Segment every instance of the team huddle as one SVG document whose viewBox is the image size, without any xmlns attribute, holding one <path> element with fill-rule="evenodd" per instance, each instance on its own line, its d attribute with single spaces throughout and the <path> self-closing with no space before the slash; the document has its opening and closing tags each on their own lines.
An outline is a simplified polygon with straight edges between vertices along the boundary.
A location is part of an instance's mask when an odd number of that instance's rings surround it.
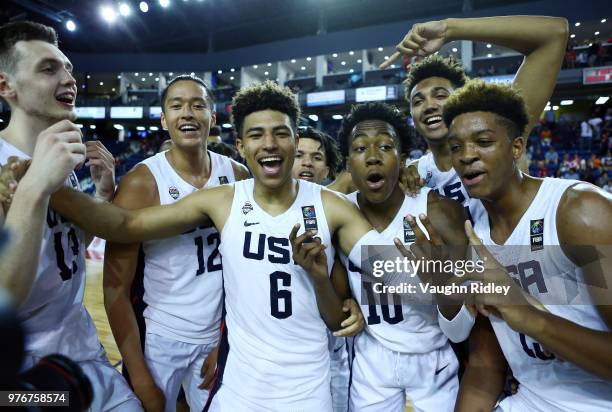
<svg viewBox="0 0 612 412">
<path fill-rule="evenodd" d="M 413 26 L 386 65 L 401 55 L 423 57 L 411 66 L 404 86 L 415 128 L 430 150 L 416 162 L 406 164 L 405 157 L 414 139 L 404 114 L 385 103 L 358 104 L 344 117 L 337 141 L 316 129 L 299 127 L 300 108 L 292 91 L 273 82 L 257 83 L 240 90 L 233 98 L 231 119 L 237 134 L 236 147 L 245 165 L 206 149 L 209 130 L 215 123 L 213 93 L 199 77 L 182 75 L 171 80 L 161 94 L 161 122 L 171 139 L 171 147 L 143 161 L 126 174 L 115 189 L 114 158 L 100 142 L 81 142 L 81 132 L 72 121 L 77 88 L 70 61 L 58 48 L 54 30 L 31 22 L 10 23 L 0 28 L 0 95 L 11 107 L 11 121 L 0 133 L 0 221 L 13 237 L 1 256 L 0 279 L 17 304 L 26 332 L 26 369 L 49 353 L 61 353 L 77 361 L 95 388 L 91 411 L 174 411 L 181 387 L 191 411 L 403 411 L 408 402 L 413 411 L 612 411 L 612 315 L 608 247 L 612 242 L 612 197 L 590 184 L 578 181 L 531 177 L 520 170 L 527 137 L 552 94 L 567 42 L 567 22 L 562 18 L 511 16 L 429 22 Z M 363 296 L 371 291 L 364 250 L 372 246 L 387 246 L 399 256 L 433 258 L 432 251 L 447 247 L 455 260 L 479 258 L 486 262 L 484 275 L 462 281 L 488 281 L 512 290 L 505 296 L 428 294 L 430 304 L 407 304 L 391 294 L 376 304 Z M 511 87 L 469 80 L 459 62 L 435 54 L 445 43 L 456 40 L 486 41 L 513 49 L 526 56 Z M 104 258 L 104 304 L 123 361 L 124 377 L 109 364 L 83 300 L 86 247 L 94 235 L 107 240 Z M 73 169 L 88 165 L 97 191 L 93 197 L 81 192 Z M 562 303 L 558 283 L 574 288 L 581 301 Z M 459 280 L 419 272 L 415 278 L 441 284 Z M 509 375 L 519 383 L 512 394 L 504 390 Z M 134 297 L 139 283 L 144 291 L 140 301 Z M 394 275 L 380 280 L 392 284 Z"/>
</svg>

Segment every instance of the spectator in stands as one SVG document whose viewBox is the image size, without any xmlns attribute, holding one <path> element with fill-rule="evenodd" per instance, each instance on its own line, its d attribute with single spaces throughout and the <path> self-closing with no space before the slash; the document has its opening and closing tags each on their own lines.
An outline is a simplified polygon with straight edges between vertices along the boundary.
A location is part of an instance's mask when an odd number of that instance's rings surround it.
<svg viewBox="0 0 612 412">
<path fill-rule="evenodd" d="M 547 170 L 545 162 L 543 160 L 539 160 L 537 163 L 537 177 L 547 177 L 548 175 L 548 170 Z"/>
<path fill-rule="evenodd" d="M 565 62 L 565 67 L 569 69 L 571 69 L 575 68 L 576 62 L 576 53 L 573 49 L 573 45 L 572 45 L 568 43 L 567 52 L 566 51 Z"/>
<path fill-rule="evenodd" d="M 603 187 L 604 190 L 609 193 L 612 193 L 612 182 L 606 175 L 606 180 L 602 187 Z"/>
<path fill-rule="evenodd" d="M 550 146 L 552 134 L 550 129 L 546 126 L 544 125 L 541 130 L 540 132 L 540 136 L 541 142 L 543 147 Z"/>
<path fill-rule="evenodd" d="M 579 53 L 578 53 L 576 61 L 578 63 L 578 67 L 587 67 L 588 65 L 588 56 L 587 52 L 583 50 Z"/>
<path fill-rule="evenodd" d="M 537 145 L 532 155 L 532 159 L 536 161 L 544 160 L 545 158 L 543 153 L 542 152 L 541 146 Z"/>
<path fill-rule="evenodd" d="M 220 126 L 214 126 L 210 128 L 210 130 L 208 138 L 208 143 L 214 142 L 217 143 L 222 143 L 221 133 L 222 131 Z"/>
<path fill-rule="evenodd" d="M 601 45 L 599 41 L 593 38 L 591 41 L 588 51 L 588 65 L 589 67 L 593 67 L 601 64 L 600 59 L 600 53 Z"/>
<path fill-rule="evenodd" d="M 557 152 L 552 145 L 551 145 L 545 155 L 545 159 L 547 164 L 552 164 L 555 166 L 559 165 L 558 164 L 559 157 Z"/>
<path fill-rule="evenodd" d="M 591 150 L 592 141 L 593 137 L 593 132 L 592 127 L 587 119 L 581 122 L 580 145 L 580 150 Z"/>
<path fill-rule="evenodd" d="M 580 176 L 576 169 L 575 168 L 571 168 L 563 175 L 561 175 L 561 178 L 568 179 L 576 180 L 580 180 Z"/>
<path fill-rule="evenodd" d="M 559 173 L 561 176 L 570 171 L 571 166 L 568 152 L 563 155 L 563 159 L 560 165 L 559 169 Z"/>
<path fill-rule="evenodd" d="M 603 127 L 603 120 L 601 116 L 595 111 L 594 111 L 591 117 L 588 122 L 592 129 L 593 141 L 593 151 L 597 151 L 600 147 L 601 141 L 601 130 Z"/>
</svg>

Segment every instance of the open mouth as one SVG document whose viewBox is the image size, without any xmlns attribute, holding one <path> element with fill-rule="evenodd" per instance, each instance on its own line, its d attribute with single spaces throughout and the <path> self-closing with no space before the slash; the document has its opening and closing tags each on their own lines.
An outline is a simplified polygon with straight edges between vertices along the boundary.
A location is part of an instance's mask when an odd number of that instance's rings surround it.
<svg viewBox="0 0 612 412">
<path fill-rule="evenodd" d="M 299 173 L 298 176 L 301 179 L 309 181 L 313 181 L 314 179 L 314 174 L 310 171 L 308 171 L 304 170 Z"/>
<path fill-rule="evenodd" d="M 484 171 L 471 171 L 464 174 L 462 178 L 464 185 L 468 186 L 472 186 L 479 183 L 483 180 L 485 173 Z"/>
<path fill-rule="evenodd" d="M 425 118 L 423 122 L 428 129 L 435 129 L 443 125 L 443 120 L 441 115 L 436 115 Z"/>
<path fill-rule="evenodd" d="M 180 126 L 179 127 L 179 131 L 180 131 L 185 134 L 190 134 L 197 133 L 199 129 L 199 126 L 195 124 L 184 124 Z"/>
<path fill-rule="evenodd" d="M 73 107 L 74 107 L 75 98 L 75 94 L 71 92 L 67 92 L 55 96 L 56 100 L 60 103 L 66 106 Z"/>
<path fill-rule="evenodd" d="M 273 155 L 275 156 L 270 156 L 264 157 L 258 160 L 258 162 L 262 167 L 265 176 L 271 177 L 275 177 L 280 174 L 282 162 L 282 158 L 277 155 Z"/>
<path fill-rule="evenodd" d="M 384 176 L 382 173 L 374 171 L 369 173 L 366 178 L 366 181 L 368 188 L 372 190 L 377 190 L 384 186 L 385 181 Z"/>
</svg>

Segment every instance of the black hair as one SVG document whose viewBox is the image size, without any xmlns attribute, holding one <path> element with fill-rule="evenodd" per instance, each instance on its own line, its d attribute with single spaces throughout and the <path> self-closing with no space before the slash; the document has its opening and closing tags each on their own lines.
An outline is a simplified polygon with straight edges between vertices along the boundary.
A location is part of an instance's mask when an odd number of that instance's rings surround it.
<svg viewBox="0 0 612 412">
<path fill-rule="evenodd" d="M 237 92 L 232 101 L 232 107 L 231 120 L 238 134 L 238 138 L 242 138 L 242 130 L 245 117 L 252 113 L 265 110 L 271 110 L 280 112 L 286 114 L 290 119 L 295 132 L 300 114 L 300 109 L 296 97 L 290 89 L 279 85 L 269 80 L 264 82 L 254 84 L 244 88 Z"/>
<path fill-rule="evenodd" d="M 341 151 L 344 156 L 348 156 L 352 137 L 352 131 L 358 123 L 369 120 L 379 120 L 390 124 L 395 130 L 399 139 L 399 152 L 405 152 L 412 144 L 413 136 L 408 126 L 406 118 L 399 109 L 394 106 L 379 102 L 373 102 L 369 103 L 365 103 L 352 106 L 350 113 L 343 119 L 339 134 L 339 139 L 341 147 Z"/>
<path fill-rule="evenodd" d="M 161 96 L 161 104 L 162 110 L 165 114 L 165 103 L 167 96 L 167 94 L 171 86 L 180 81 L 192 81 L 196 83 L 204 88 L 206 92 L 206 101 L 211 111 L 214 111 L 214 97 L 213 93 L 210 88 L 203 79 L 199 78 L 199 77 L 186 74 L 182 74 L 175 77 L 171 79 L 163 90 Z"/>
<path fill-rule="evenodd" d="M 439 77 L 447 79 L 456 89 L 461 87 L 467 82 L 468 78 L 462 65 L 456 60 L 452 56 L 448 57 L 444 57 L 434 54 L 426 57 L 418 63 L 411 65 L 404 83 L 406 100 L 410 101 L 410 95 L 413 88 L 420 82 L 428 78 L 435 77 Z"/>
<path fill-rule="evenodd" d="M 342 158 L 336 141 L 332 137 L 325 133 L 308 126 L 308 127 L 299 129 L 298 134 L 298 139 L 305 138 L 311 139 L 319 142 L 325 153 L 326 163 L 329 168 L 329 178 L 334 178 L 340 167 L 342 162 Z"/>
</svg>

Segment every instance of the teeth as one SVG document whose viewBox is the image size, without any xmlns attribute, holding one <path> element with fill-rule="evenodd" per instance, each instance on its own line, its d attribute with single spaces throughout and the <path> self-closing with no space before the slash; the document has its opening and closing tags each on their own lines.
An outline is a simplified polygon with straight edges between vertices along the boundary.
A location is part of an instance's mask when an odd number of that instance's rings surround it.
<svg viewBox="0 0 612 412">
<path fill-rule="evenodd" d="M 279 157 L 268 157 L 266 158 L 260 159 L 260 163 L 273 162 L 281 161 L 281 158 Z"/>
<path fill-rule="evenodd" d="M 198 129 L 194 126 L 188 125 L 186 126 L 181 126 L 179 129 L 182 131 L 194 131 Z"/>
<path fill-rule="evenodd" d="M 429 125 L 440 121 L 442 120 L 442 117 L 440 116 L 433 116 L 425 120 L 425 123 Z"/>
<path fill-rule="evenodd" d="M 302 172 L 301 171 L 300 176 L 310 177 L 313 177 L 313 173 L 309 172 Z"/>
<path fill-rule="evenodd" d="M 72 102 L 74 98 L 73 95 L 69 93 L 67 93 L 56 96 L 57 101 L 58 100 L 68 102 Z"/>
</svg>

